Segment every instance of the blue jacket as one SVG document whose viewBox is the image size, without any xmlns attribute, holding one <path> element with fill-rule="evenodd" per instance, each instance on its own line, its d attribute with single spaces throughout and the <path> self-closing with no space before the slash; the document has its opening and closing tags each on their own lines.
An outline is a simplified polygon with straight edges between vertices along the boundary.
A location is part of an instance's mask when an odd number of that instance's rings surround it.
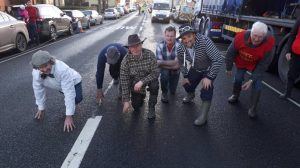
<svg viewBox="0 0 300 168">
<path fill-rule="evenodd" d="M 114 66 L 121 66 L 122 59 L 124 58 L 128 51 L 127 52 L 127 48 L 123 47 L 123 45 L 118 43 L 111 43 L 102 49 L 98 57 L 97 69 L 96 76 L 97 87 L 98 89 L 102 89 L 104 75 L 106 63 L 107 61 L 106 54 L 107 50 L 109 47 L 114 46 L 118 49 L 120 53 L 120 57 L 118 61 Z"/>
</svg>

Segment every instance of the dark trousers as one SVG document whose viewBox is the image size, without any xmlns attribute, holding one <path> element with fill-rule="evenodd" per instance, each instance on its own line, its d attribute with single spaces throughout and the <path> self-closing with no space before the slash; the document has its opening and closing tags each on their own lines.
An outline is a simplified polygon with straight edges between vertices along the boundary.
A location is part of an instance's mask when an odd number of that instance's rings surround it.
<svg viewBox="0 0 300 168">
<path fill-rule="evenodd" d="M 246 69 L 238 69 L 237 67 L 237 70 L 235 74 L 234 81 L 234 86 L 239 86 L 237 87 L 241 88 L 242 84 L 243 83 L 245 74 L 247 71 Z M 252 85 L 252 89 L 256 91 L 261 91 L 262 89 L 262 79 L 257 79 L 253 81 Z"/>
<path fill-rule="evenodd" d="M 187 84 L 183 85 L 184 89 L 185 87 L 186 92 L 191 93 L 195 92 L 196 87 L 198 86 L 201 80 L 205 77 L 206 77 L 207 71 L 198 72 L 192 68 L 190 68 L 187 79 L 188 79 L 190 83 L 189 85 Z M 210 101 L 212 100 L 213 92 L 213 84 L 212 85 L 210 88 L 206 89 L 202 88 L 200 92 L 200 97 L 202 101 Z M 213 83 L 213 80 L 212 82 Z"/>
<path fill-rule="evenodd" d="M 40 44 L 39 43 L 40 41 L 38 32 L 37 30 L 37 26 L 36 22 L 30 22 L 30 24 L 29 22 L 27 26 L 28 30 L 30 39 L 32 43 Z"/>
<path fill-rule="evenodd" d="M 120 66 L 122 66 L 118 63 L 114 65 L 110 65 L 109 68 L 109 70 L 110 74 L 113 79 L 118 79 L 120 75 Z"/>
<path fill-rule="evenodd" d="M 179 79 L 180 73 L 179 73 L 176 71 L 165 69 L 161 69 L 160 74 L 160 80 L 162 93 L 168 93 L 168 91 L 169 89 L 172 94 L 175 94 Z"/>
<path fill-rule="evenodd" d="M 297 54 L 292 53 L 292 55 L 291 59 L 289 63 L 288 79 L 288 81 L 294 83 L 296 79 L 300 76 L 300 55 L 295 55 Z"/>
<path fill-rule="evenodd" d="M 158 79 L 151 81 L 148 85 L 148 89 L 146 89 L 150 92 L 149 101 L 148 103 L 149 107 L 154 107 L 156 105 L 157 101 L 158 94 L 159 88 L 159 84 Z M 137 93 L 133 91 L 131 93 L 131 97 L 132 107 L 136 110 L 143 105 L 144 97 L 145 99 L 145 94 Z"/>
<path fill-rule="evenodd" d="M 75 100 L 75 104 L 79 104 L 83 99 L 82 92 L 82 86 L 81 82 L 79 83 L 74 86 L 75 88 L 76 95 Z"/>
</svg>

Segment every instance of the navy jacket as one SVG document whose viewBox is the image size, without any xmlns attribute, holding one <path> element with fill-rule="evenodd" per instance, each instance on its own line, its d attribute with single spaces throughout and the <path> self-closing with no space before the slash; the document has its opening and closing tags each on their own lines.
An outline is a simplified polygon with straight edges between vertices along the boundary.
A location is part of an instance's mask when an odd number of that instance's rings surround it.
<svg viewBox="0 0 300 168">
<path fill-rule="evenodd" d="M 98 57 L 97 69 L 96 76 L 97 87 L 98 89 L 102 89 L 104 75 L 106 63 L 107 62 L 106 53 L 108 48 L 112 46 L 114 46 L 118 49 L 120 53 L 120 57 L 117 63 L 115 64 L 118 64 L 113 66 L 118 66 L 120 67 L 123 57 L 124 58 L 128 51 L 127 52 L 127 48 L 123 47 L 123 45 L 118 43 L 111 43 L 102 49 Z"/>
</svg>

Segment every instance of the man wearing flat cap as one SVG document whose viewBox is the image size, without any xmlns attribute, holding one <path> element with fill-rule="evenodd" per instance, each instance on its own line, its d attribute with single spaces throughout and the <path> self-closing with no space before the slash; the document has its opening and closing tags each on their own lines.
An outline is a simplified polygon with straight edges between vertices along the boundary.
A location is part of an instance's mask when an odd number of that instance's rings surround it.
<svg viewBox="0 0 300 168">
<path fill-rule="evenodd" d="M 179 27 L 180 38 L 182 43 L 178 46 L 177 51 L 177 55 L 179 62 L 181 66 L 181 70 L 184 78 L 183 81 L 183 86 L 187 93 L 187 96 L 183 98 L 183 103 L 190 103 L 194 99 L 195 95 L 195 90 L 199 83 L 202 85 L 200 96 L 202 103 L 200 108 L 201 112 L 197 119 L 194 122 L 194 124 L 199 126 L 205 124 L 207 119 L 207 115 L 210 108 L 213 94 L 213 82 L 217 75 L 222 64 L 222 58 L 220 53 L 216 47 L 211 40 L 207 37 L 195 32 L 191 25 L 185 24 Z"/>
<path fill-rule="evenodd" d="M 146 91 L 145 87 L 148 86 L 148 91 L 150 91 L 150 94 L 148 102 L 148 119 L 155 119 L 155 106 L 157 102 L 157 99 L 159 87 L 158 77 L 159 75 L 159 71 L 155 54 L 151 51 L 142 47 L 144 40 L 142 42 L 137 34 L 133 34 L 128 36 L 128 43 L 126 47 L 128 47 L 128 54 L 124 58 L 121 64 L 120 77 L 121 86 L 122 90 L 122 99 L 124 104 L 123 107 L 123 112 L 128 112 L 130 106 L 129 101 L 131 100 L 134 111 L 138 112 L 143 103 L 145 97 Z"/>
<path fill-rule="evenodd" d="M 120 71 L 121 62 L 127 53 L 127 48 L 123 47 L 121 44 L 117 43 L 111 43 L 102 49 L 98 57 L 97 70 L 96 75 L 97 89 L 97 93 L 96 97 L 97 103 L 103 102 L 102 101 L 104 97 L 103 90 L 102 91 L 104 75 L 106 64 L 107 62 L 110 66 L 109 67 L 109 71 L 112 78 L 113 78 L 113 82 L 114 84 L 118 84 L 119 83 Z M 119 87 L 119 98 L 121 94 L 120 86 Z"/>
<path fill-rule="evenodd" d="M 40 50 L 33 54 L 31 63 L 33 67 L 32 75 L 33 77 L 33 84 L 32 82 L 35 97 L 37 106 L 38 106 L 38 110 L 34 117 L 37 119 L 42 119 L 44 115 L 45 111 L 46 92 L 45 88 L 47 87 L 59 91 L 64 94 L 64 98 L 66 109 L 66 116 L 64 124 L 64 131 L 72 131 L 75 127 L 72 116 L 74 115 L 75 111 L 75 105 L 81 102 L 83 98 L 82 97 L 82 89 L 81 82 L 82 78 L 78 72 L 71 68 L 63 62 L 54 58 L 49 52 Z"/>
</svg>

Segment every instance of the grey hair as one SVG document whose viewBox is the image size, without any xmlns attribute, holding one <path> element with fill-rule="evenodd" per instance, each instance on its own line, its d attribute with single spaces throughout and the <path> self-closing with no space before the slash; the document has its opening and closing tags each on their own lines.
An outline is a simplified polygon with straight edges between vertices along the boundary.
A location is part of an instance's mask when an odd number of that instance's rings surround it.
<svg viewBox="0 0 300 168">
<path fill-rule="evenodd" d="M 251 33 L 254 32 L 264 32 L 262 33 L 267 34 L 268 28 L 268 27 L 265 23 L 259 21 L 255 22 L 252 26 Z"/>
</svg>

